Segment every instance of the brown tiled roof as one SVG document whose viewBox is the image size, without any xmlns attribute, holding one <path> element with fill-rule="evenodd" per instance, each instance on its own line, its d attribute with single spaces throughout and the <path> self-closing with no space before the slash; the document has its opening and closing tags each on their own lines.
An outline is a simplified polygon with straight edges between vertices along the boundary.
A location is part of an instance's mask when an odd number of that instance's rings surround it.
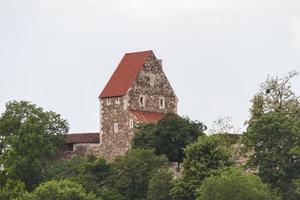
<svg viewBox="0 0 300 200">
<path fill-rule="evenodd" d="M 77 133 L 67 134 L 66 137 L 66 141 L 68 144 L 83 143 L 100 143 L 99 132 L 97 133 Z"/>
<path fill-rule="evenodd" d="M 148 58 L 152 53 L 153 53 L 152 50 L 148 51 L 129 53 L 125 54 L 121 61 L 116 69 L 105 87 L 101 93 L 99 97 L 101 98 L 108 97 L 114 97 L 121 96 L 125 95 L 128 90 L 136 78 L 138 74 L 142 68 L 143 65 Z"/>
<path fill-rule="evenodd" d="M 142 123 L 153 122 L 157 122 L 165 117 L 167 115 L 164 113 L 153 112 L 141 111 L 134 111 L 130 110 L 132 111 L 128 111 L 136 117 L 138 121 Z"/>
</svg>

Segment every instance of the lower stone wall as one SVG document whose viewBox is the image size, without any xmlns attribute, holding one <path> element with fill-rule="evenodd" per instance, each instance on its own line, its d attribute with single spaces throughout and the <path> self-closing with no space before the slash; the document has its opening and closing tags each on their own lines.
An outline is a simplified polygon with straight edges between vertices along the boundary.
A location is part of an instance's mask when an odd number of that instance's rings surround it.
<svg viewBox="0 0 300 200">
<path fill-rule="evenodd" d="M 122 148 L 117 148 L 103 144 L 97 143 L 98 144 L 85 143 L 82 143 L 78 144 L 74 144 L 73 149 L 73 151 L 70 151 L 60 152 L 58 156 L 60 160 L 66 160 L 71 159 L 76 156 L 80 156 L 93 155 L 105 158 L 108 162 L 112 162 L 116 157 L 124 155 L 129 149 L 130 148 L 129 146 L 126 150 Z"/>
</svg>

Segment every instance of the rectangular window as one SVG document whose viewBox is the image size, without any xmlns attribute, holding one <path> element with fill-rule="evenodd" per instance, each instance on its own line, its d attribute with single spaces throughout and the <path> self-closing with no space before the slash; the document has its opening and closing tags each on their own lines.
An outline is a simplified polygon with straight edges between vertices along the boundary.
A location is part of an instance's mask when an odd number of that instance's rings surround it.
<svg viewBox="0 0 300 200">
<path fill-rule="evenodd" d="M 109 98 L 107 98 L 107 105 L 111 105 L 111 99 Z"/>
<path fill-rule="evenodd" d="M 74 148 L 74 144 L 70 143 L 69 144 L 65 144 L 63 147 L 64 151 L 67 152 L 72 152 Z"/>
<path fill-rule="evenodd" d="M 116 102 L 116 104 L 120 104 L 120 97 L 117 97 L 115 104 Z"/>
<path fill-rule="evenodd" d="M 153 86 L 154 86 L 155 82 L 155 75 L 150 75 L 150 85 Z"/>
<path fill-rule="evenodd" d="M 129 125 L 130 123 L 130 128 L 133 128 L 134 127 L 134 123 L 133 119 L 130 119 Z"/>
<path fill-rule="evenodd" d="M 145 96 L 143 95 L 142 94 L 139 98 L 139 105 L 143 107 L 145 106 Z"/>
<path fill-rule="evenodd" d="M 165 109 L 165 98 L 164 97 L 160 97 L 159 100 L 159 108 L 161 109 Z"/>
<path fill-rule="evenodd" d="M 119 129 L 118 124 L 119 123 L 114 123 L 114 132 L 117 133 Z"/>
</svg>

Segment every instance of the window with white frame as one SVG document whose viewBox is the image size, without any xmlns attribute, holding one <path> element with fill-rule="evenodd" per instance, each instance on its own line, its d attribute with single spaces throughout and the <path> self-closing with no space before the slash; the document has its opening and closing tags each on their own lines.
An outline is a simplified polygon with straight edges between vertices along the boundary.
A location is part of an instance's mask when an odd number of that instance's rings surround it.
<svg viewBox="0 0 300 200">
<path fill-rule="evenodd" d="M 120 97 L 117 97 L 115 102 L 116 104 L 120 104 Z"/>
<path fill-rule="evenodd" d="M 107 98 L 106 101 L 107 105 L 111 105 L 111 98 Z"/>
<path fill-rule="evenodd" d="M 134 123 L 133 119 L 130 119 L 129 124 L 130 128 L 133 128 L 134 127 Z"/>
<path fill-rule="evenodd" d="M 165 98 L 164 97 L 160 97 L 159 100 L 159 108 L 161 109 L 165 109 Z"/>
<path fill-rule="evenodd" d="M 114 123 L 114 132 L 117 133 L 119 129 L 118 124 L 119 123 Z"/>
<path fill-rule="evenodd" d="M 153 86 L 154 86 L 155 82 L 155 75 L 150 75 L 150 85 Z"/>
<path fill-rule="evenodd" d="M 145 97 L 146 96 L 142 95 L 140 96 L 139 97 L 139 105 L 143 107 L 145 106 Z"/>
</svg>

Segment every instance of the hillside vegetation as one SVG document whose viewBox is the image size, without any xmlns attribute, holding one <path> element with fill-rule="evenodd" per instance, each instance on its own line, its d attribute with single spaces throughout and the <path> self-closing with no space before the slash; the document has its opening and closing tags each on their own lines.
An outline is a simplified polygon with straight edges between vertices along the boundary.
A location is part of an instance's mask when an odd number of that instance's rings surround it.
<svg viewBox="0 0 300 200">
<path fill-rule="evenodd" d="M 132 149 L 123 156 L 116 158 L 113 163 L 108 163 L 105 159 L 91 155 L 79 157 L 63 161 L 57 159 L 57 154 L 62 148 L 65 136 L 69 128 L 67 121 L 61 118 L 59 114 L 46 111 L 32 103 L 25 101 L 12 101 L 7 103 L 5 111 L 0 117 L 0 200 L 300 200 L 300 100 L 291 87 L 291 79 L 296 76 L 297 72 L 291 72 L 282 78 L 269 76 L 266 81 L 262 83 L 259 92 L 253 96 L 250 112 L 251 116 L 247 121 L 247 130 L 241 135 L 231 134 L 221 130 L 210 132 L 203 123 L 169 113 L 165 118 L 155 124 L 141 124 L 136 127 L 135 136 L 132 143 Z"/>
</svg>

